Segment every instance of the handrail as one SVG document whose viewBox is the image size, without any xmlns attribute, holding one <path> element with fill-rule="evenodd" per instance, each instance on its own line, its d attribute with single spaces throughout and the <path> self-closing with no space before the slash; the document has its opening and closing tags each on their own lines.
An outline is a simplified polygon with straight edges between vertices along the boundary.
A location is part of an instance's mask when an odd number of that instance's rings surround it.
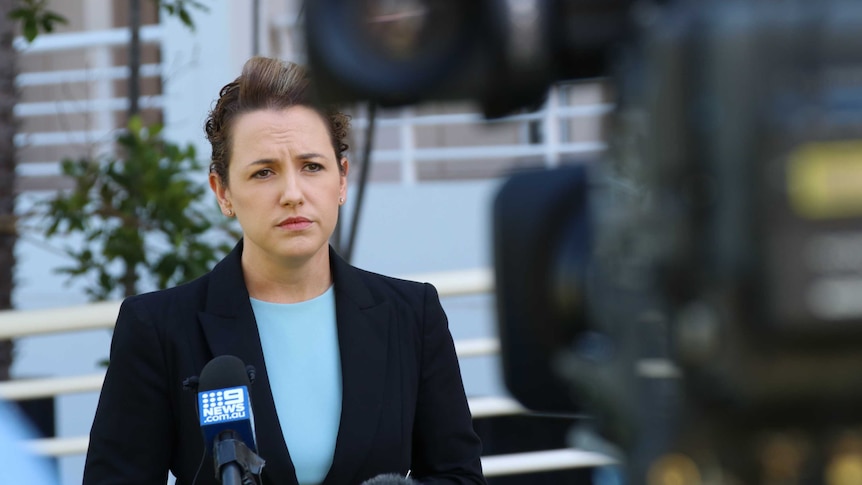
<svg viewBox="0 0 862 485">
<path fill-rule="evenodd" d="M 113 326 L 121 302 L 114 301 L 69 308 L 55 309 L 0 312 L 0 338 L 7 338 L 97 328 L 109 328 Z M 616 462 L 611 458 L 597 453 L 573 449 L 562 449 L 500 455 L 482 456 L 484 474 L 489 477 L 534 472 L 609 465 Z M 104 380 L 104 371 L 90 375 L 22 380 L 0 383 L 0 399 L 21 400 L 83 392 L 99 392 Z M 438 289 L 441 297 L 493 292 L 493 275 L 491 270 L 482 268 L 469 270 L 439 272 L 408 275 L 407 279 L 432 282 Z M 528 411 L 513 398 L 502 396 L 468 397 L 468 404 L 474 419 L 523 414 Z M 35 454 L 56 457 L 86 454 L 89 442 L 88 436 L 35 439 L 25 443 Z M 500 343 L 496 338 L 481 338 L 455 341 L 456 353 L 460 359 L 499 353 Z"/>
<path fill-rule="evenodd" d="M 29 310 L 6 310 L 0 311 L 0 340 L 36 335 L 82 330 L 113 328 L 120 306 L 120 301 L 108 301 L 79 306 L 51 309 Z"/>
<path fill-rule="evenodd" d="M 617 460 L 609 456 L 594 452 L 575 449 L 559 449 L 553 450 L 486 456 L 482 457 L 483 474 L 487 477 L 569 469 L 575 468 L 596 467 L 619 464 Z"/>
<path fill-rule="evenodd" d="M 81 455 L 86 453 L 88 448 L 89 440 L 88 436 L 81 437 L 61 438 L 46 438 L 30 440 L 26 442 L 26 446 L 34 454 L 56 457 L 72 455 Z"/>
<path fill-rule="evenodd" d="M 569 138 L 570 128 L 564 128 L 562 123 L 592 117 L 597 125 L 599 118 L 613 112 L 614 106 L 597 98 L 592 102 L 568 105 L 563 102 L 560 88 L 551 88 L 543 108 L 535 112 L 515 115 L 493 120 L 485 120 L 478 112 L 416 115 L 412 107 L 403 108 L 398 112 L 386 113 L 377 120 L 379 128 L 394 128 L 398 130 L 392 137 L 398 139 L 398 147 L 373 150 L 372 159 L 376 162 L 399 163 L 401 184 L 410 186 L 420 181 L 418 165 L 428 162 L 463 160 L 483 160 L 496 159 L 503 160 L 528 159 L 532 161 L 542 160 L 546 167 L 557 167 L 564 156 L 591 159 L 607 150 L 607 144 L 601 140 L 575 140 Z M 517 141 L 470 144 L 453 146 L 417 146 L 417 129 L 426 126 L 442 126 L 475 125 L 520 123 L 525 131 L 528 123 L 541 124 L 541 139 L 527 139 L 523 134 Z M 368 127 L 368 118 L 359 117 L 351 122 L 358 127 Z"/>
<path fill-rule="evenodd" d="M 32 43 L 28 43 L 23 37 L 17 37 L 14 41 L 14 47 L 24 54 L 31 53 L 53 52 L 94 47 L 121 46 L 128 45 L 131 34 L 128 28 L 115 28 L 111 29 L 44 34 L 38 36 Z M 163 33 L 162 25 L 155 24 L 142 26 L 139 32 L 141 43 L 153 43 L 161 41 Z"/>
<path fill-rule="evenodd" d="M 436 148 L 413 148 L 412 159 L 417 162 L 447 160 L 465 160 L 511 158 L 543 157 L 547 150 L 541 145 L 519 145 L 468 146 Z M 607 144 L 602 142 L 582 142 L 578 143 L 562 143 L 557 146 L 555 153 L 562 154 L 591 154 L 601 152 L 607 149 Z M 387 150 L 375 150 L 373 157 L 376 162 L 392 162 L 402 160 L 402 151 L 398 149 L 389 149 Z"/>
<path fill-rule="evenodd" d="M 84 145 L 112 139 L 116 130 L 82 130 L 80 131 L 36 132 L 28 133 L 19 133 L 15 135 L 14 140 L 17 147 L 43 146 L 67 146 L 71 144 L 79 144 Z"/>
<path fill-rule="evenodd" d="M 49 397 L 60 394 L 67 394 L 100 391 L 106 373 L 101 372 L 86 375 L 29 379 L 22 379 L 0 382 L 0 399 L 16 401 Z"/>
<path fill-rule="evenodd" d="M 374 121 L 380 127 L 399 127 L 404 125 L 423 126 L 466 124 L 498 124 L 515 122 L 536 121 L 543 121 L 544 115 L 541 111 L 530 113 L 514 115 L 488 120 L 484 119 L 480 113 L 456 113 L 423 115 L 403 117 L 380 118 Z M 556 114 L 562 118 L 596 117 L 608 114 L 613 111 L 613 105 L 606 103 L 565 106 L 556 108 Z M 351 125 L 360 128 L 366 128 L 368 121 L 366 117 L 351 119 Z"/>
<path fill-rule="evenodd" d="M 122 111 L 128 109 L 129 98 L 121 97 L 113 98 L 66 100 L 58 100 L 42 102 L 27 102 L 16 104 L 14 111 L 15 115 L 20 117 L 55 115 L 90 112 L 107 111 Z M 163 108 L 164 99 L 161 95 L 139 96 L 139 104 L 141 109 Z"/>
<path fill-rule="evenodd" d="M 506 397 L 492 396 L 488 397 L 476 397 L 467 399 L 473 419 L 522 414 L 527 411 L 516 401 Z M 27 441 L 28 445 L 33 452 L 41 455 L 54 456 L 81 454 L 86 453 L 89 439 L 85 436 L 78 437 L 65 437 L 36 439 Z"/>
<path fill-rule="evenodd" d="M 485 396 L 483 397 L 474 397 L 468 398 L 468 403 L 473 419 L 525 414 L 529 411 L 523 407 L 519 402 L 512 398 L 499 396 Z"/>
<path fill-rule="evenodd" d="M 83 82 L 91 82 L 103 80 L 117 80 L 126 79 L 129 74 L 129 66 L 112 66 L 110 67 L 45 71 L 20 73 L 16 77 L 16 82 L 19 87 L 48 85 L 64 83 Z M 162 72 L 162 64 L 142 64 L 139 73 L 142 78 L 161 76 Z"/>
<path fill-rule="evenodd" d="M 0 383 L 0 399 L 13 400 L 26 400 L 53 396 L 59 394 L 67 394 L 100 391 L 105 375 L 104 371 L 85 375 L 12 380 Z M 634 373 L 640 377 L 648 379 L 677 379 L 681 377 L 681 370 L 668 360 L 662 359 L 642 359 L 635 363 Z M 495 339 L 474 339 L 455 341 L 456 351 L 459 359 L 488 355 L 496 355 L 499 351 L 499 342 Z M 499 413 L 494 415 L 523 412 L 520 406 L 512 407 L 514 402 L 506 398 L 500 401 L 495 401 L 490 398 L 482 398 L 476 402 L 482 406 L 475 412 L 482 413 Z"/>
<path fill-rule="evenodd" d="M 34 335 L 101 328 L 112 328 L 121 304 L 118 300 L 66 308 L 34 310 L 12 310 L 0 311 L 0 338 L 13 338 Z M 79 376 L 18 380 L 0 383 L 0 398 L 10 400 L 24 400 L 63 394 L 100 391 L 105 376 L 104 371 L 87 375 Z M 437 288 L 441 297 L 486 293 L 493 290 L 493 272 L 486 268 L 465 270 L 424 273 L 409 275 L 404 279 L 433 283 Z M 526 410 L 517 402 L 507 396 L 469 397 L 468 402 L 474 418 L 522 414 Z M 86 453 L 88 437 L 63 437 L 34 440 L 27 443 L 33 451 L 39 454 L 54 456 L 72 455 Z M 465 358 L 496 354 L 499 350 L 499 341 L 494 338 L 481 338 L 455 341 L 456 351 L 459 358 Z"/>
<path fill-rule="evenodd" d="M 34 310 L 0 310 L 0 340 L 27 336 L 70 331 L 113 328 L 121 302 L 117 301 L 108 301 L 72 307 Z M 415 281 L 429 282 L 438 287 L 440 296 L 445 297 L 493 292 L 493 275 L 490 269 L 470 269 L 466 270 L 413 274 L 405 278 Z"/>
<path fill-rule="evenodd" d="M 500 341 L 496 338 L 480 338 L 476 339 L 464 339 L 456 340 L 455 345 L 456 353 L 459 359 L 473 357 L 492 355 L 496 355 L 500 350 Z"/>
<path fill-rule="evenodd" d="M 13 400 L 22 400 L 42 398 L 60 394 L 65 394 L 100 391 L 105 375 L 104 371 L 85 375 L 11 380 L 13 381 L 0 382 L 0 399 Z M 499 350 L 499 343 L 497 339 L 488 338 L 461 340 L 455 341 L 456 353 L 459 359 L 496 354 Z M 496 406 L 502 402 L 483 401 L 483 405 L 496 409 L 503 409 Z"/>
<path fill-rule="evenodd" d="M 486 268 L 478 268 L 474 269 L 457 270 L 409 274 L 401 278 L 406 280 L 430 283 L 436 287 L 440 296 L 445 297 L 461 296 L 465 295 L 489 293 L 494 291 L 493 278 L 493 270 Z"/>
<path fill-rule="evenodd" d="M 587 467 L 596 467 L 614 465 L 618 463 L 614 458 L 594 452 L 574 449 L 558 449 L 552 450 L 484 456 L 481 459 L 484 476 L 489 477 Z M 40 439 L 28 441 L 27 446 L 32 453 L 56 457 L 85 454 L 90 440 L 85 437 L 46 439 Z"/>
</svg>

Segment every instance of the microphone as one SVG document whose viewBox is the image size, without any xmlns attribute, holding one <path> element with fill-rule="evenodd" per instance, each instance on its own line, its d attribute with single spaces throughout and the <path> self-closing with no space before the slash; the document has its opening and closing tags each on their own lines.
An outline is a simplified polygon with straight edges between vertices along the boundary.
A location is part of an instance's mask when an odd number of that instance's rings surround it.
<svg viewBox="0 0 862 485">
<path fill-rule="evenodd" d="M 216 478 L 225 485 L 242 483 L 242 477 L 249 474 L 259 475 L 265 463 L 256 453 L 254 422 L 249 390 L 251 384 L 243 361 L 235 356 L 223 355 L 214 358 L 206 364 L 201 372 L 198 385 L 198 414 L 206 452 L 212 454 L 214 459 Z"/>
<path fill-rule="evenodd" d="M 418 482 L 406 477 L 401 476 L 397 474 L 382 474 L 374 477 L 361 483 L 360 485 L 418 485 Z"/>
</svg>

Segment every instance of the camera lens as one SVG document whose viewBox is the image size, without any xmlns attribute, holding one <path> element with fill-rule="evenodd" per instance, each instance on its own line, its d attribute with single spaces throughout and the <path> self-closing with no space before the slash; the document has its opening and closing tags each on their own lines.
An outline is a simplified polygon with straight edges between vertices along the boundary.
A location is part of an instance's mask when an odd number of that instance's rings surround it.
<svg viewBox="0 0 862 485">
<path fill-rule="evenodd" d="M 480 19 L 478 5 L 458 0 L 359 0 L 347 2 L 336 0 L 316 0 L 307 3 L 306 26 L 308 40 L 309 60 L 315 72 L 330 77 L 332 87 L 347 86 L 354 92 L 335 92 L 323 93 L 328 98 L 349 98 L 353 96 L 377 100 L 383 104 L 394 104 L 414 101 L 457 71 L 465 60 L 465 48 L 477 34 Z"/>
<path fill-rule="evenodd" d="M 363 0 L 358 3 L 364 25 L 360 26 L 368 38 L 368 45 L 382 56 L 396 62 L 403 62 L 421 58 L 425 54 L 446 45 L 458 33 L 451 30 L 458 22 L 452 22 L 461 11 L 455 2 L 433 2 L 426 0 Z"/>
</svg>

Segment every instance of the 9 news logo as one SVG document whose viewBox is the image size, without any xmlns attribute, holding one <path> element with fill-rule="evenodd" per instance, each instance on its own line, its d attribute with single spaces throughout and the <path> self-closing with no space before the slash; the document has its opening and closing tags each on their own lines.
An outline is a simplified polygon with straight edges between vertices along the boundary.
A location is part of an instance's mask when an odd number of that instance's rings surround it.
<svg viewBox="0 0 862 485">
<path fill-rule="evenodd" d="M 198 393 L 199 401 L 199 413 L 201 425 L 212 424 L 222 422 L 250 419 L 247 410 L 247 390 L 245 386 L 202 392 Z"/>
</svg>

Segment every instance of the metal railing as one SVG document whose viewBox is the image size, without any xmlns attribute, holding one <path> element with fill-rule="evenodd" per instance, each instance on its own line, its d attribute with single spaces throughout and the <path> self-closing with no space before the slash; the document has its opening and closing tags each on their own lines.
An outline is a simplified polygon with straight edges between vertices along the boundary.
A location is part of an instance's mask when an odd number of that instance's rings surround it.
<svg viewBox="0 0 862 485">
<path fill-rule="evenodd" d="M 410 107 L 386 111 L 377 119 L 378 137 L 389 136 L 386 144 L 394 148 L 374 149 L 371 158 L 374 163 L 396 163 L 400 166 L 399 182 L 409 185 L 420 181 L 420 167 L 429 164 L 493 159 L 502 160 L 543 160 L 547 167 L 556 166 L 565 156 L 590 156 L 604 151 L 607 145 L 601 140 L 572 140 L 569 136 L 571 130 L 564 129 L 567 123 L 588 120 L 596 124 L 613 109 L 612 105 L 602 100 L 599 92 L 586 96 L 578 96 L 581 100 L 573 103 L 569 101 L 567 93 L 591 88 L 580 85 L 552 89 L 544 106 L 538 111 L 487 121 L 475 112 L 417 114 L 417 109 Z M 16 108 L 16 114 L 24 118 L 51 115 L 88 114 L 120 112 L 127 108 L 128 99 L 112 96 L 95 96 L 84 99 L 60 99 L 52 101 L 22 102 Z M 22 53 L 59 52 L 70 49 L 103 48 L 125 44 L 129 37 L 124 28 L 98 31 L 39 36 L 31 46 L 21 45 Z M 103 66 L 87 69 L 21 73 L 17 80 L 21 87 L 59 85 L 76 82 L 107 82 L 126 78 L 129 70 L 122 66 Z M 97 129 L 22 133 L 15 138 L 18 146 L 100 145 L 111 140 L 116 126 L 102 126 Z M 446 146 L 422 144 L 419 130 L 436 127 L 448 127 L 463 126 L 467 130 L 490 126 L 521 135 L 508 137 L 508 141 L 490 141 L 480 136 L 461 144 Z M 153 25 L 142 28 L 141 42 L 156 44 L 164 40 L 161 26 Z M 139 103 L 142 108 L 163 109 L 169 104 L 162 95 L 141 96 Z M 157 64 L 148 64 L 141 67 L 141 76 L 158 78 L 164 76 L 164 67 Z M 351 124 L 360 131 L 368 127 L 368 119 L 357 115 Z M 537 139 L 526 134 L 531 131 L 539 134 Z M 380 135 L 386 129 L 390 129 L 388 135 Z"/>
<path fill-rule="evenodd" d="M 128 79 L 129 67 L 115 65 L 110 49 L 127 45 L 131 36 L 127 28 L 115 28 L 39 35 L 31 44 L 18 37 L 14 44 L 23 60 L 35 55 L 80 56 L 87 59 L 85 67 L 69 69 L 24 71 L 17 76 L 16 83 L 21 90 L 23 99 L 14 107 L 15 115 L 22 121 L 21 130 L 15 137 L 16 146 L 23 148 L 47 147 L 51 153 L 72 157 L 108 150 L 119 127 L 115 114 L 128 110 L 129 99 L 115 95 L 114 81 Z M 30 180 L 30 185 L 51 187 L 55 184 L 49 180 L 61 173 L 59 160 L 31 160 L 23 150 L 17 171 L 19 175 Z M 159 25 L 144 25 L 139 32 L 142 45 L 160 45 L 163 40 L 163 28 Z M 152 94 L 139 97 L 140 109 L 162 109 L 166 101 L 161 94 Z M 142 79 L 163 79 L 162 65 L 150 63 L 141 65 L 139 73 Z M 49 57 L 47 62 L 22 63 L 26 66 L 48 66 L 56 64 Z"/>
<path fill-rule="evenodd" d="M 0 311 L 0 338 L 10 338 L 113 327 L 121 302 L 105 302 L 62 309 L 15 311 Z M 482 457 L 484 470 L 487 477 L 592 466 L 602 466 L 614 463 L 613 459 L 597 453 L 571 449 L 563 449 Z M 0 383 L 0 398 L 11 400 L 22 400 L 76 393 L 100 391 L 105 373 L 95 373 L 90 375 L 19 380 Z M 486 269 L 470 270 L 408 275 L 406 279 L 430 282 L 436 286 L 441 298 L 493 292 L 493 279 L 491 271 Z M 469 397 L 468 402 L 474 419 L 523 414 L 527 412 L 517 401 L 505 396 Z M 57 457 L 84 454 L 88 446 L 88 438 L 84 436 L 39 439 L 28 442 L 29 448 L 35 453 Z M 460 359 L 498 354 L 499 342 L 493 338 L 456 340 L 456 351 Z"/>
<path fill-rule="evenodd" d="M 531 159 L 542 160 L 546 167 L 556 167 L 564 156 L 593 156 L 606 150 L 607 146 L 603 140 L 570 141 L 564 134 L 563 124 L 580 120 L 591 120 L 597 123 L 613 109 L 612 105 L 596 99 L 594 103 L 567 105 L 562 103 L 564 98 L 560 89 L 554 88 L 549 91 L 547 101 L 541 109 L 533 113 L 514 115 L 493 120 L 485 120 L 476 112 L 416 115 L 413 107 L 402 108 L 376 120 L 378 129 L 392 128 L 397 130 L 397 148 L 374 149 L 371 156 L 372 163 L 397 162 L 400 166 L 400 183 L 411 186 L 419 181 L 419 165 L 431 163 L 497 159 L 502 160 Z M 417 128 L 463 126 L 468 127 L 487 127 L 518 126 L 525 133 L 529 124 L 539 124 L 540 140 L 528 140 L 526 136 L 521 136 L 519 140 L 506 143 L 465 144 L 458 146 L 420 146 L 417 142 Z M 362 116 L 352 120 L 352 126 L 361 129 L 367 128 L 368 120 Z"/>
</svg>

